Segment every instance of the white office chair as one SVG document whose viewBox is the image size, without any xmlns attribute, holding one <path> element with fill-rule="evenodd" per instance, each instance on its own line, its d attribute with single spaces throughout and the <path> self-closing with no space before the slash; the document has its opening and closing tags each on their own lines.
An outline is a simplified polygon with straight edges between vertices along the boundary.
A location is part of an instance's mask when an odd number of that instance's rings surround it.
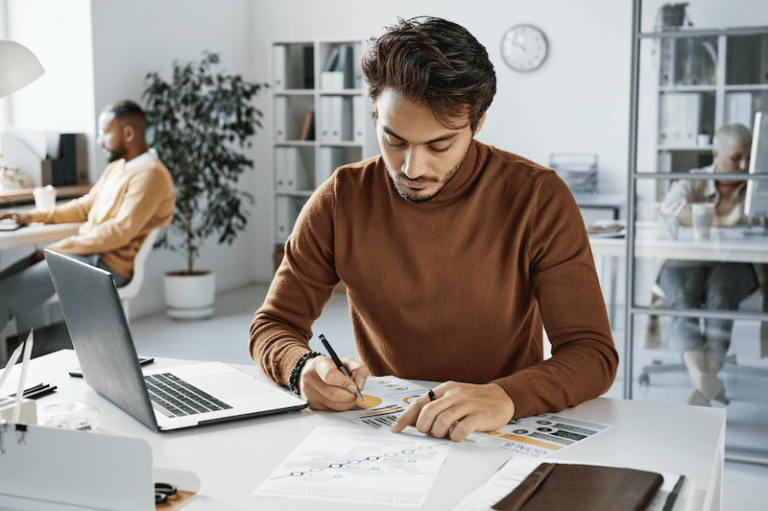
<svg viewBox="0 0 768 511">
<path fill-rule="evenodd" d="M 134 259 L 134 270 L 132 278 L 125 286 L 118 288 L 118 291 L 125 314 L 127 319 L 129 319 L 129 300 L 133 298 L 138 294 L 144 278 L 145 263 L 159 234 L 159 227 L 149 233 L 136 255 Z"/>
<path fill-rule="evenodd" d="M 134 258 L 134 270 L 132 279 L 125 286 L 118 288 L 118 293 L 127 319 L 129 320 L 129 300 L 135 297 L 138 293 L 141 287 L 144 277 L 145 264 L 148 257 L 159 234 L 159 228 L 156 228 L 148 234 L 145 240 Z M 43 306 L 43 311 L 41 325 L 49 325 L 63 321 L 57 295 L 53 295 Z"/>
<path fill-rule="evenodd" d="M 688 371 L 683 363 L 664 363 L 658 359 L 654 359 L 651 364 L 643 367 L 638 378 L 639 385 L 650 386 L 650 376 L 654 374 L 684 372 Z M 745 375 L 768 378 L 768 369 L 739 365 L 735 354 L 731 353 L 726 356 L 725 363 L 720 372 L 726 374 Z M 743 300 L 739 309 L 768 312 L 768 289 L 761 286 Z M 662 347 L 661 337 L 662 333 L 659 316 L 650 314 L 648 320 L 645 345 L 645 349 L 658 349 Z M 651 307 L 667 308 L 666 298 L 663 291 L 658 284 L 653 283 L 653 294 Z"/>
</svg>

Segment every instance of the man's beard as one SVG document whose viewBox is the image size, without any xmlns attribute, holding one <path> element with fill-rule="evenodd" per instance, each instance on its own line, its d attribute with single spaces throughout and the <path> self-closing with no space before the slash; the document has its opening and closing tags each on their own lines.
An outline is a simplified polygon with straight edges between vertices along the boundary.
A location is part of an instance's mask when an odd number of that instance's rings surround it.
<svg viewBox="0 0 768 511">
<path fill-rule="evenodd" d="M 427 196 L 415 196 L 400 188 L 398 181 L 393 175 L 397 176 L 404 181 L 410 181 L 402 172 L 394 172 L 385 162 L 385 166 L 388 175 L 395 189 L 400 197 L 409 202 L 414 203 L 421 203 L 429 201 L 439 194 L 439 193 L 455 175 L 461 166 L 461 163 L 455 167 L 446 180 L 435 192 Z M 425 180 L 425 182 L 434 183 L 434 180 Z M 418 183 L 418 179 L 413 181 Z"/>
<path fill-rule="evenodd" d="M 111 163 L 120 159 L 124 157 L 127 151 L 123 146 L 114 150 L 106 152 L 106 158 L 108 163 Z"/>
</svg>

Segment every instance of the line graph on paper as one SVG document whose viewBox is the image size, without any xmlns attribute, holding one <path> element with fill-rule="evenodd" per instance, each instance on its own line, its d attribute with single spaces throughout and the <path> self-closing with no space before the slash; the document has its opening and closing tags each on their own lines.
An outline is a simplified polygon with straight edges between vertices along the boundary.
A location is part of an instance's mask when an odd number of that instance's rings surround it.
<svg viewBox="0 0 768 511">
<path fill-rule="evenodd" d="M 372 503 L 414 507 L 421 506 L 451 447 L 451 441 L 440 440 L 421 435 L 400 435 L 360 429 L 330 428 L 316 428 L 272 474 L 255 490 L 254 495 L 350 502 L 359 504 Z"/>
</svg>

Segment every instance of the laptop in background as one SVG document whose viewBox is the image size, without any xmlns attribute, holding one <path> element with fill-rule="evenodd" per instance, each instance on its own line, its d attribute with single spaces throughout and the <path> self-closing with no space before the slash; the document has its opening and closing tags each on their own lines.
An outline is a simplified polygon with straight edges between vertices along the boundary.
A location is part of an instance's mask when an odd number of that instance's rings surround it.
<svg viewBox="0 0 768 511">
<path fill-rule="evenodd" d="M 308 405 L 298 396 L 258 380 L 224 363 L 214 362 L 186 365 L 164 370 L 147 371 L 147 376 L 143 374 L 117 290 L 109 272 L 57 253 L 45 249 L 45 256 L 64 315 L 65 321 L 86 383 L 100 394 L 154 431 L 165 431 L 303 409 Z M 162 394 L 170 390 L 182 397 L 150 396 L 150 391 Z"/>
</svg>

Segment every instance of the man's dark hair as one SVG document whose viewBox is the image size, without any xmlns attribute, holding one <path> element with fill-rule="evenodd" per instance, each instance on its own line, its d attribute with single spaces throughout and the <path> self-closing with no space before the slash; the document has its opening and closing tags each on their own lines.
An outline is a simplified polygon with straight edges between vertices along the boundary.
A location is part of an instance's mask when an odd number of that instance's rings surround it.
<svg viewBox="0 0 768 511">
<path fill-rule="evenodd" d="M 142 130 L 146 128 L 146 117 L 142 108 L 135 102 L 128 100 L 123 100 L 110 104 L 106 109 L 106 111 L 112 112 L 117 119 L 122 119 L 131 116 L 138 122 L 138 127 L 142 129 Z"/>
<path fill-rule="evenodd" d="M 371 99 L 375 102 L 384 88 L 391 88 L 406 99 L 426 104 L 442 124 L 451 127 L 457 117 L 469 114 L 471 128 L 474 133 L 480 119 L 491 103 L 496 91 L 496 79 L 494 69 L 486 50 L 466 29 L 457 24 L 435 17 L 419 17 L 408 20 L 399 19 L 397 25 L 387 27 L 387 32 L 374 41 L 362 57 L 362 69 Z"/>
</svg>

